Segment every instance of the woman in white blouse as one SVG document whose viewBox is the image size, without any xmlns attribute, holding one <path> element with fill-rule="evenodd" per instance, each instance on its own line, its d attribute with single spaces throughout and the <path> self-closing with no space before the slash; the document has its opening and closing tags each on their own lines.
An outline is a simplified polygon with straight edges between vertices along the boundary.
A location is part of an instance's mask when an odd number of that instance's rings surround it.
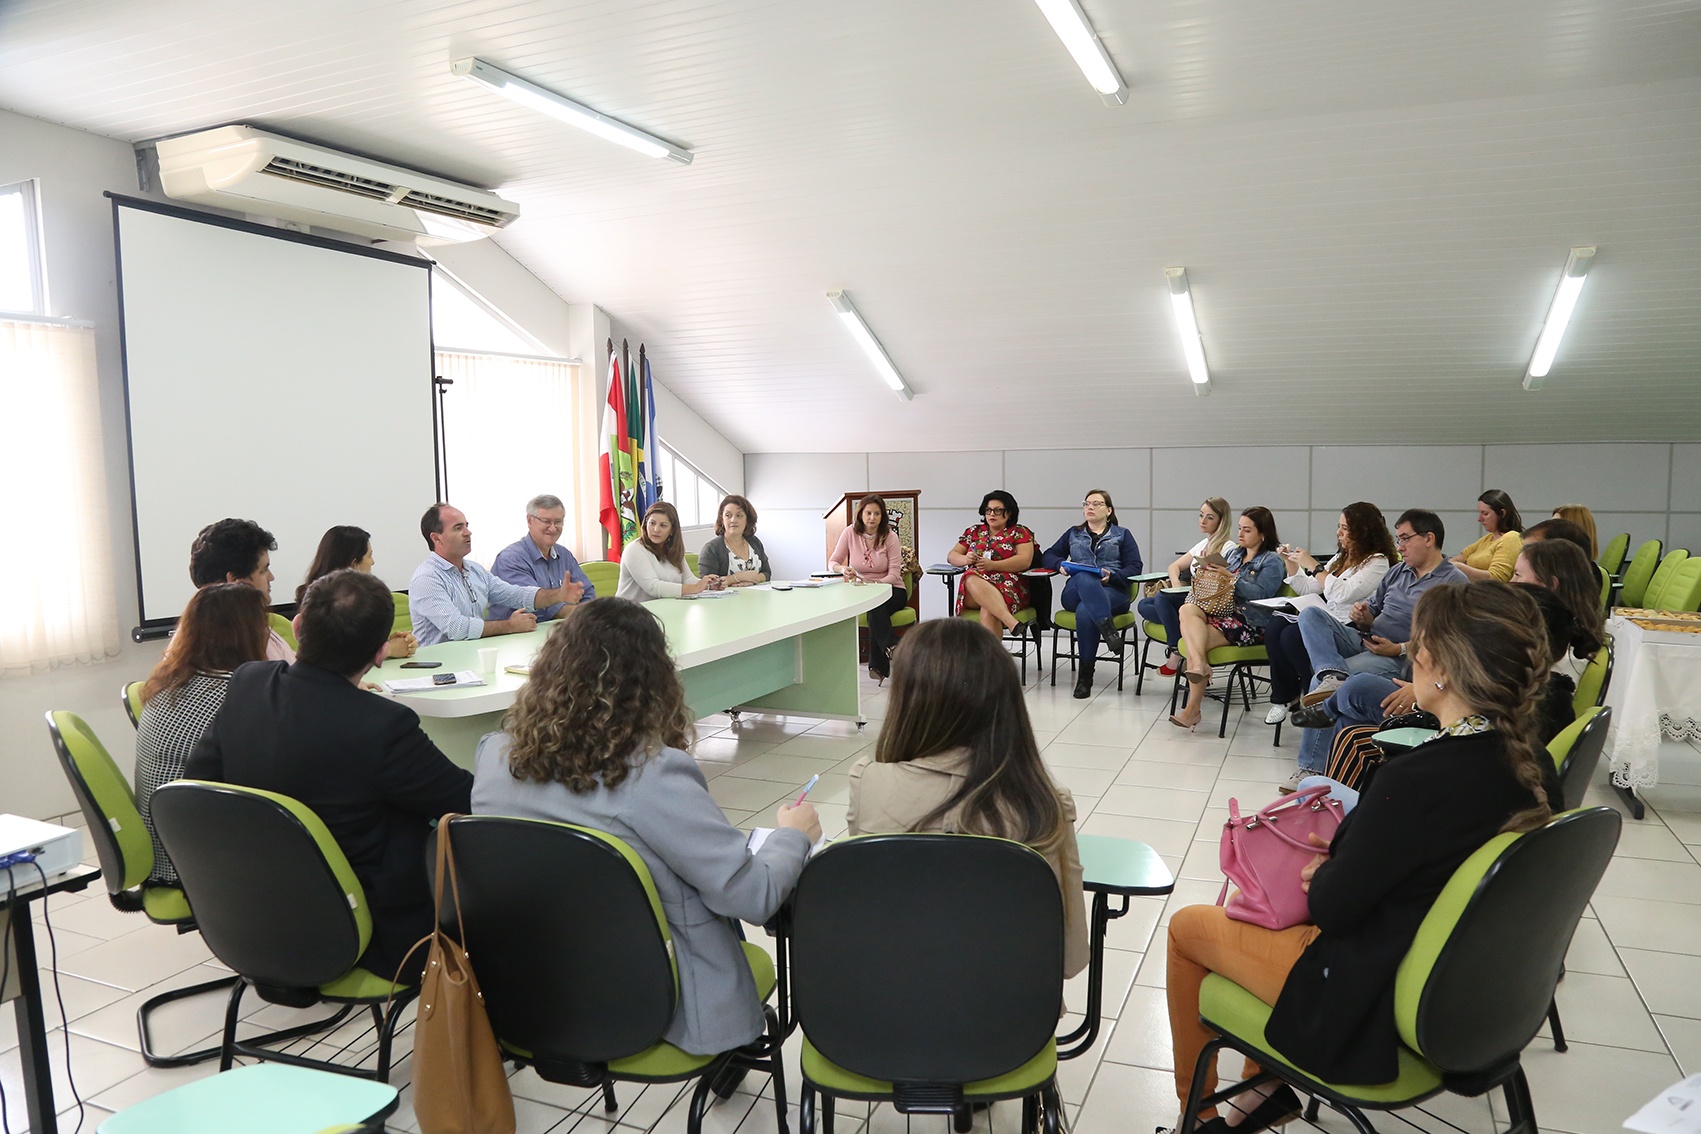
<svg viewBox="0 0 1701 1134">
<path fill-rule="evenodd" d="M 675 598 L 723 588 L 724 584 L 719 576 L 709 575 L 699 579 L 684 561 L 684 545 L 677 511 L 671 503 L 660 501 L 649 507 L 643 517 L 641 538 L 627 545 L 622 554 L 616 596 L 638 602 L 659 598 Z"/>
<path fill-rule="evenodd" d="M 1284 545 L 1279 551 L 1288 569 L 1287 583 L 1299 595 L 1322 595 L 1326 610 L 1342 624 L 1349 624 L 1352 605 L 1371 596 L 1395 559 L 1396 548 L 1379 507 L 1363 501 L 1350 504 L 1339 516 L 1336 532 L 1339 552 L 1322 566 L 1306 551 Z M 1265 644 L 1270 658 L 1272 706 L 1265 720 L 1268 725 L 1284 720 L 1291 706 L 1310 685 L 1313 669 L 1297 624 L 1277 616 L 1266 631 Z"/>
</svg>

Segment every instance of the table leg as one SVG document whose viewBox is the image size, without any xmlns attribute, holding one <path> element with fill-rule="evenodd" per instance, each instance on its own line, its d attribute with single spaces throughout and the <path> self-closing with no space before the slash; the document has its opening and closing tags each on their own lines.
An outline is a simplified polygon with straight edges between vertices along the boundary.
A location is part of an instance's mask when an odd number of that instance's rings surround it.
<svg viewBox="0 0 1701 1134">
<path fill-rule="evenodd" d="M 26 1118 L 32 1134 L 57 1134 L 56 1113 L 54 1104 L 49 1050 L 33 934 L 33 920 L 28 900 L 13 906 L 9 912 L 14 926 L 13 936 L 19 993 L 15 1005 L 17 1028 L 20 1040 L 19 1052 L 26 1099 Z"/>
<path fill-rule="evenodd" d="M 1613 788 L 1625 803 L 1633 818 L 1637 820 L 1644 820 L 1645 812 L 1644 804 L 1636 794 L 1634 789 L 1613 782 Z"/>
<path fill-rule="evenodd" d="M 1104 970 L 1104 953 L 1109 921 L 1124 916 L 1130 907 L 1127 895 L 1121 895 L 1120 907 L 1112 911 L 1109 904 L 1109 894 L 1099 891 L 1094 893 L 1090 924 L 1090 953 L 1088 971 L 1088 1001 L 1082 1023 L 1065 1035 L 1057 1037 L 1059 1060 L 1071 1059 L 1082 1055 L 1094 1045 L 1102 1025 L 1102 1005 Z"/>
</svg>

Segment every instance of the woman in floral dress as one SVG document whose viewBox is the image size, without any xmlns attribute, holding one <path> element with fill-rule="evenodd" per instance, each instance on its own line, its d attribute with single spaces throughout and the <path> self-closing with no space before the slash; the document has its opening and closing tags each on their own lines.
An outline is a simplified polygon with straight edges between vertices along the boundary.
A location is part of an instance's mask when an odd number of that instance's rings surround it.
<svg viewBox="0 0 1701 1134">
<path fill-rule="evenodd" d="M 983 522 L 968 528 L 948 554 L 948 563 L 966 568 L 957 597 L 957 612 L 978 611 L 980 624 L 996 635 L 1019 626 L 1013 612 L 1028 605 L 1027 587 L 1020 575 L 1034 564 L 1035 538 L 1032 531 L 1018 523 L 1019 507 L 1014 497 L 1000 489 L 986 494 L 978 509 Z"/>
</svg>

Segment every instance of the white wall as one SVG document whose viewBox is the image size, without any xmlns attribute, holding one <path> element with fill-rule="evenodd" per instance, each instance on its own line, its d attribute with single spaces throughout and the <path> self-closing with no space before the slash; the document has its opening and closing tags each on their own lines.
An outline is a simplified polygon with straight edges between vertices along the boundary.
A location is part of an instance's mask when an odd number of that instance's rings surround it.
<svg viewBox="0 0 1701 1134">
<path fill-rule="evenodd" d="M 1446 547 L 1455 551 L 1481 534 L 1475 520 L 1475 498 L 1488 487 L 1506 489 L 1529 524 L 1547 517 L 1558 503 L 1582 503 L 1594 510 L 1603 540 L 1627 530 L 1634 546 L 1647 538 L 1701 551 L 1701 444 L 1602 444 L 1567 445 L 1355 446 L 997 450 L 935 454 L 876 453 L 856 454 L 752 453 L 745 457 L 747 494 L 759 511 L 761 535 L 781 577 L 796 578 L 823 566 L 823 513 L 844 491 L 920 489 L 918 556 L 924 564 L 942 561 L 986 491 L 1004 487 L 1020 501 L 1022 522 L 1047 546 L 1080 517 L 1079 501 L 1093 487 L 1110 491 L 1122 522 L 1134 533 L 1148 567 L 1162 567 L 1197 539 L 1196 513 L 1204 495 L 1223 495 L 1236 510 L 1259 503 L 1273 510 L 1282 539 L 1319 548 L 1332 547 L 1339 510 L 1355 500 L 1371 500 L 1392 519 L 1408 507 L 1437 510 L 1447 527 Z M 923 617 L 944 614 L 945 586 L 930 577 L 922 585 Z"/>
<path fill-rule="evenodd" d="M 40 185 L 51 314 L 94 322 L 110 516 L 88 536 L 112 547 L 120 626 L 126 633 L 137 621 L 134 556 L 130 508 L 111 205 L 103 191 L 137 195 L 135 162 L 130 145 L 0 111 L 0 184 L 36 177 Z M 67 709 L 82 714 L 127 770 L 133 761 L 132 730 L 119 704 L 119 686 L 150 671 L 163 648 L 158 642 L 139 646 L 126 639 L 117 658 L 104 663 L 69 667 L 42 674 L 0 679 L 0 811 L 42 817 L 68 813 L 76 808 L 52 750 L 43 718 L 48 710 Z"/>
</svg>

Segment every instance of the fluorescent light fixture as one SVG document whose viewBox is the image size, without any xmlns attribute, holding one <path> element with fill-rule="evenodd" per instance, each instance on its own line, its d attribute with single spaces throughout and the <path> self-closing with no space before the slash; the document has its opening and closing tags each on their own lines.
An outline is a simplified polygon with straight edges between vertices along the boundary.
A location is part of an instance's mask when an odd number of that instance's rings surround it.
<svg viewBox="0 0 1701 1134">
<path fill-rule="evenodd" d="M 1550 370 L 1585 281 L 1587 271 L 1596 252 L 1595 246 L 1571 248 L 1562 277 L 1536 345 L 1523 382 L 1524 389 L 1531 391 L 1539 390 Z"/>
<path fill-rule="evenodd" d="M 1194 311 L 1185 267 L 1165 268 L 1171 302 L 1182 347 L 1195 393 L 1206 397 L 1210 391 L 1210 379 L 1202 347 L 1202 342 Z"/>
<path fill-rule="evenodd" d="M 841 290 L 831 290 L 826 294 L 847 330 L 863 349 L 889 387 L 904 401 L 912 400 L 912 393 L 887 354 L 845 292 Z"/>
<path fill-rule="evenodd" d="M 665 158 L 683 164 L 691 164 L 693 156 L 690 151 L 599 112 L 589 107 L 513 75 L 478 58 L 470 57 L 453 61 L 450 73 L 478 83 L 520 104 L 650 157 Z"/>
<path fill-rule="evenodd" d="M 1088 20 L 1078 0 L 1035 0 L 1038 6 L 1088 81 L 1100 94 L 1106 105 L 1121 105 L 1127 102 L 1127 86 Z"/>
</svg>

